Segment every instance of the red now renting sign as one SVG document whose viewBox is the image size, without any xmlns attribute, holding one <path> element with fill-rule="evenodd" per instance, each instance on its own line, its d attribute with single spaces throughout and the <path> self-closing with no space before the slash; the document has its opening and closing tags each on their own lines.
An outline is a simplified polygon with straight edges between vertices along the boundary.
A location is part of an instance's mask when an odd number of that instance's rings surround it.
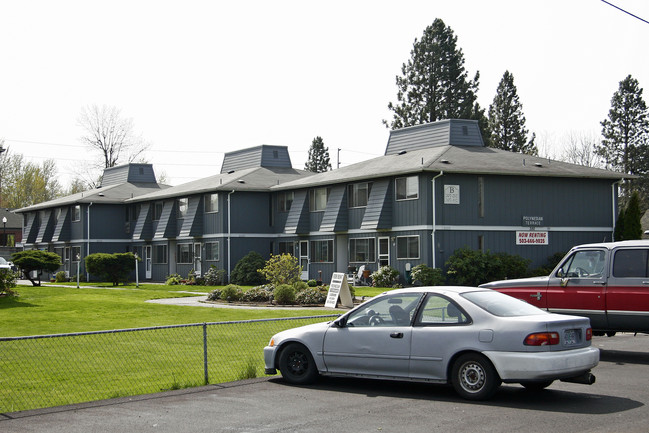
<svg viewBox="0 0 649 433">
<path fill-rule="evenodd" d="M 548 245 L 548 231 L 516 231 L 516 245 Z"/>
</svg>

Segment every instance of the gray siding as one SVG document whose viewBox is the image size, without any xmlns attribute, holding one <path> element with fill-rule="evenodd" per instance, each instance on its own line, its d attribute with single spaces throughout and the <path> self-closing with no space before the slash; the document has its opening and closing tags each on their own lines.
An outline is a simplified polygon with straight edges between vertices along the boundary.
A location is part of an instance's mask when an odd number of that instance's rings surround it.
<svg viewBox="0 0 649 433">
<path fill-rule="evenodd" d="M 294 198 L 289 212 L 286 221 L 284 232 L 287 233 L 298 234 L 307 233 L 309 230 L 309 211 L 307 190 L 298 190 L 300 191 L 295 191 Z"/>
<path fill-rule="evenodd" d="M 262 167 L 277 167 L 292 168 L 287 146 L 273 146 L 263 145 L 261 146 L 226 153 L 222 164 L 221 173 L 227 173 L 231 171 L 235 171 L 249 168 Z"/>
<path fill-rule="evenodd" d="M 129 164 L 105 169 L 102 179 L 101 186 L 106 186 L 120 184 L 127 182 L 136 183 L 155 183 L 156 181 L 152 164 L 136 164 L 133 163 Z"/>
<path fill-rule="evenodd" d="M 347 189 L 346 185 L 337 185 L 332 188 L 328 198 L 327 204 L 319 229 L 321 231 L 338 232 L 348 230 L 347 194 Z"/>
<path fill-rule="evenodd" d="M 461 146 L 485 146 L 482 138 L 477 121 L 453 119 L 449 119 L 427 124 L 419 125 L 391 131 L 385 153 L 385 155 L 390 155 L 397 154 L 403 151 L 411 151 L 450 144 Z"/>
</svg>

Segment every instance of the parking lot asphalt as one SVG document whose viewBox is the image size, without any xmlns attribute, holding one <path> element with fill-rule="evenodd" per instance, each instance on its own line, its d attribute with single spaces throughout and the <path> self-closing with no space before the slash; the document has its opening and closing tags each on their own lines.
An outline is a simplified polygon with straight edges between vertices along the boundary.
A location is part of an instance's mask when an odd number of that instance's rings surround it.
<svg viewBox="0 0 649 433">
<path fill-rule="evenodd" d="M 522 431 L 529 432 L 647 432 L 649 428 L 646 412 L 649 399 L 649 335 L 622 334 L 612 338 L 594 337 L 593 344 L 602 350 L 600 365 L 593 370 L 598 380 L 593 386 L 556 382 L 542 392 L 530 392 L 515 384 L 502 386 L 493 399 L 485 402 L 469 402 L 458 397 L 449 386 L 336 378 L 321 378 L 316 384 L 306 387 L 291 386 L 276 376 L 133 397 L 38 410 L 0 414 L 0 431 L 4 433 L 23 432 L 164 432 L 322 432 L 343 431 L 366 432 L 466 432 Z"/>
</svg>

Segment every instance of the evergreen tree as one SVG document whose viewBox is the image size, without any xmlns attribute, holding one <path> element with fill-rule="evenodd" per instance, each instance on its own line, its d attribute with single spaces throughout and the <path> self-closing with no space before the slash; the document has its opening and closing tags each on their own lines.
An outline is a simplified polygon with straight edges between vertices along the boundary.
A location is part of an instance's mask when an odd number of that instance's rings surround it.
<svg viewBox="0 0 649 433">
<path fill-rule="evenodd" d="M 618 215 L 614 230 L 614 239 L 615 241 L 619 241 L 624 240 L 624 236 L 625 228 L 624 230 L 625 217 L 624 208 L 621 208 Z"/>
<path fill-rule="evenodd" d="M 451 28 L 438 18 L 426 28 L 420 40 L 415 39 L 410 60 L 401 67 L 402 76 L 396 76 L 397 92 L 397 103 L 388 103 L 388 108 L 395 113 L 391 121 L 383 120 L 384 125 L 392 129 L 396 129 L 440 120 L 457 118 L 478 120 L 486 141 L 490 136 L 484 132 L 487 127 L 487 120 L 477 101 L 477 92 L 479 81 L 479 73 L 476 73 L 474 80 L 470 80 L 464 66 L 464 56 L 462 50 L 457 47 L 457 38 Z"/>
<path fill-rule="evenodd" d="M 642 96 L 643 90 L 636 79 L 629 75 L 619 83 L 619 88 L 612 97 L 608 118 L 601 122 L 603 139 L 596 149 L 597 154 L 604 158 L 608 167 L 625 173 L 641 176 L 623 185 L 623 195 L 628 196 L 628 192 L 632 188 L 640 191 L 640 200 L 645 208 L 649 202 L 648 186 L 649 164 L 649 112 Z"/>
<path fill-rule="evenodd" d="M 497 92 L 492 104 L 489 108 L 489 129 L 491 133 L 491 147 L 531 155 L 538 155 L 538 150 L 534 142 L 536 134 L 532 134 L 531 139 L 527 141 L 528 131 L 525 126 L 526 119 L 523 113 L 522 108 L 514 81 L 514 77 L 509 71 L 505 71 L 497 89 Z"/>
<path fill-rule="evenodd" d="M 305 170 L 317 173 L 324 172 L 332 169 L 329 155 L 328 148 L 324 146 L 323 140 L 320 136 L 316 136 L 313 140 L 310 148 L 308 152 L 308 159 L 305 165 Z"/>
<path fill-rule="evenodd" d="M 623 240 L 634 240 L 642 238 L 642 234 L 641 219 L 642 215 L 640 208 L 639 195 L 637 191 L 634 191 L 631 196 L 624 214 Z"/>
</svg>

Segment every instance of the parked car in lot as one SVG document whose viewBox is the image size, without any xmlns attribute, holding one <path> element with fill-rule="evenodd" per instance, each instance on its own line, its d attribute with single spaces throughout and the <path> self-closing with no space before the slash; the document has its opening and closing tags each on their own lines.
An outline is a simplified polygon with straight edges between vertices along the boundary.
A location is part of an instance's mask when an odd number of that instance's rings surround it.
<svg viewBox="0 0 649 433">
<path fill-rule="evenodd" d="M 523 300 L 542 309 L 552 312 L 567 314 L 576 314 L 588 317 L 595 333 L 612 335 L 618 331 L 649 333 L 649 240 L 638 240 L 580 245 L 571 249 L 549 276 L 491 282 L 479 287 L 490 288 Z"/>
<path fill-rule="evenodd" d="M 445 287 L 441 286 L 391 290 L 371 299 L 331 322 L 309 325 L 281 332 L 273 336 L 264 350 L 266 374 L 276 374 L 277 368 L 289 383 L 306 384 L 315 380 L 318 374 L 439 383 L 451 383 L 458 394 L 467 399 L 479 400 L 489 398 L 501 383 L 519 383 L 530 389 L 543 389 L 557 379 L 591 385 L 596 378 L 589 372 L 599 362 L 599 349 L 591 347 L 591 330 L 588 318 L 548 313 L 524 302 L 492 290 L 464 287 Z"/>
</svg>

